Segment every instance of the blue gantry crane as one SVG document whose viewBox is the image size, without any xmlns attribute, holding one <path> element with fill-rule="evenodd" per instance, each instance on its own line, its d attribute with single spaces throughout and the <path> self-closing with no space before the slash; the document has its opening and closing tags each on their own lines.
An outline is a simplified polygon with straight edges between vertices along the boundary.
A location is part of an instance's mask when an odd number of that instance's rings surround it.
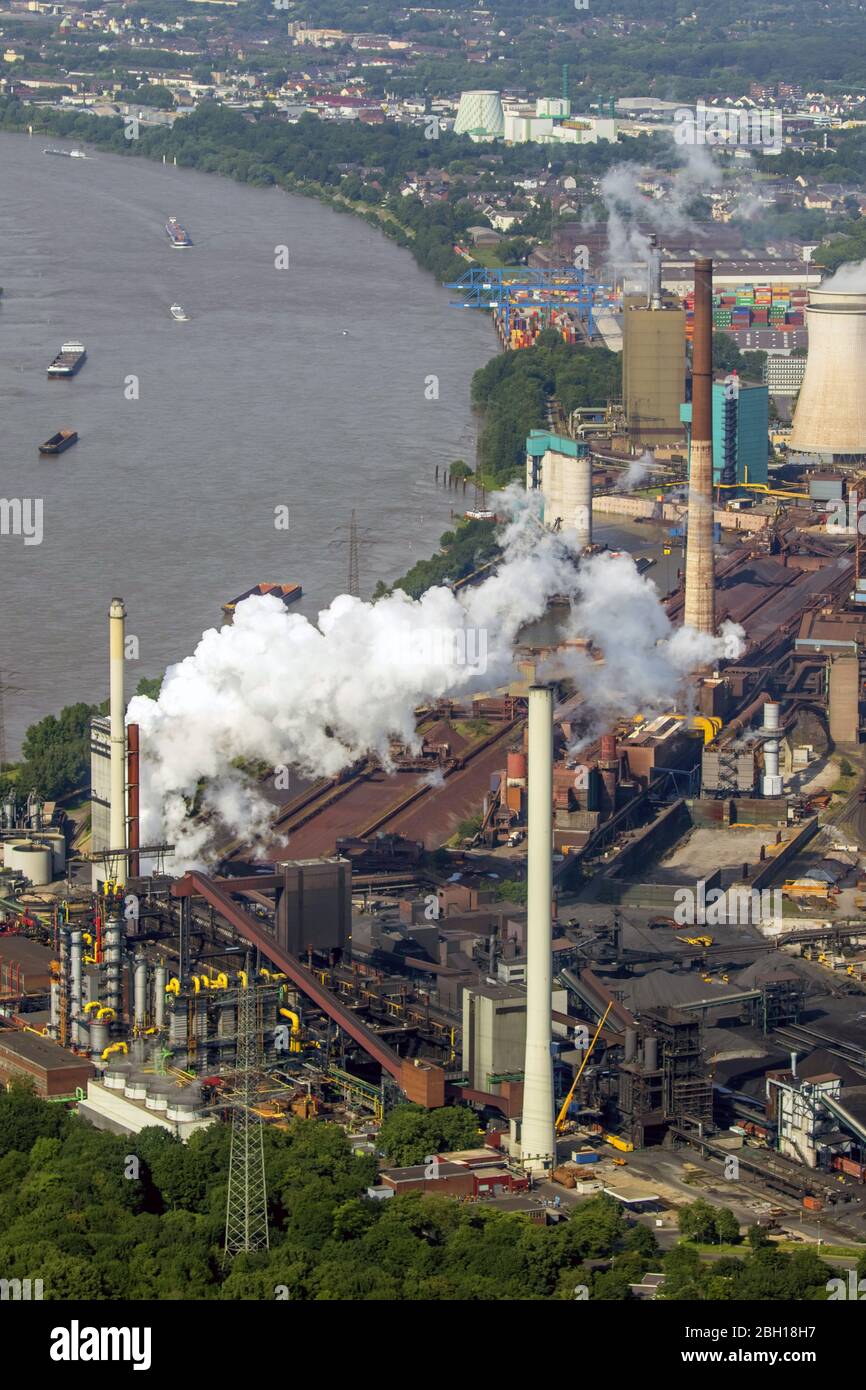
<svg viewBox="0 0 866 1390">
<path fill-rule="evenodd" d="M 594 333 L 593 303 L 597 287 L 584 269 L 572 267 L 542 269 L 523 266 L 490 269 L 474 264 L 456 281 L 445 284 L 446 289 L 458 291 L 461 297 L 450 301 L 455 307 L 493 310 L 507 341 L 510 336 L 513 317 L 539 307 L 566 310 L 577 318 L 587 336 Z"/>
</svg>

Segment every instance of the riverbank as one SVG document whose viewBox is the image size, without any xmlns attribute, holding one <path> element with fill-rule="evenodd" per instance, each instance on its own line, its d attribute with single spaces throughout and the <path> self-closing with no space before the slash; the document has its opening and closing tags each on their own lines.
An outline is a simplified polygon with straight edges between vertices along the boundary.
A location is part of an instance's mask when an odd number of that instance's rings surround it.
<svg viewBox="0 0 866 1390">
<path fill-rule="evenodd" d="M 351 212 L 412 254 L 417 263 L 440 281 L 456 278 L 465 268 L 465 263 L 453 250 L 471 219 L 468 204 L 462 212 L 447 202 L 427 209 L 419 200 L 400 196 L 405 174 L 422 170 L 431 163 L 431 152 L 420 148 L 416 134 L 397 127 L 356 129 L 306 116 L 291 126 L 270 115 L 249 123 L 241 114 L 217 105 L 202 106 L 188 116 L 178 118 L 171 127 L 139 125 L 130 139 L 125 119 L 26 106 L 11 97 L 0 99 L 0 130 L 71 139 L 127 157 L 140 157 L 225 176 L 256 187 L 278 186 L 286 192 L 316 199 L 335 210 Z M 383 160 L 390 171 L 369 203 L 339 193 L 346 176 L 340 169 L 360 154 L 371 167 Z M 442 145 L 454 143 L 453 157 L 462 152 L 463 140 L 443 136 Z"/>
<path fill-rule="evenodd" d="M 128 666 L 129 687 L 189 654 L 205 630 L 219 623 L 221 606 L 258 582 L 303 584 L 297 611 L 312 619 L 347 587 L 351 510 L 360 527 L 360 594 L 368 598 L 380 576 L 389 583 L 433 551 L 450 520 L 451 498 L 434 483 L 434 468 L 471 455 L 475 434 L 467 383 L 497 348 L 486 316 L 453 311 L 435 280 L 375 230 L 308 199 L 151 160 L 116 159 L 98 148 L 90 160 L 50 159 L 40 152 L 57 138 L 0 133 L 2 283 L 0 386 L 4 420 L 4 496 L 44 499 L 44 542 L 38 547 L 9 534 L 0 547 L 0 571 L 6 596 L 4 679 L 21 688 L 5 700 L 8 756 L 16 756 L 27 727 L 62 704 L 99 700 L 104 692 L 104 625 L 108 602 L 115 592 L 125 597 L 140 656 Z M 49 381 L 45 369 L 63 341 L 84 341 L 88 360 L 73 382 Z M 63 426 L 76 429 L 80 440 L 61 465 L 39 461 L 35 444 Z M 195 245 L 181 254 L 171 249 L 163 227 L 170 213 L 189 229 Z M 170 303 L 183 303 L 190 320 L 178 325 L 168 313 Z M 276 268 L 274 247 L 290 247 L 289 268 Z M 431 375 L 438 379 L 438 400 L 424 394 Z M 290 525 L 278 530 L 276 508 Z"/>
</svg>

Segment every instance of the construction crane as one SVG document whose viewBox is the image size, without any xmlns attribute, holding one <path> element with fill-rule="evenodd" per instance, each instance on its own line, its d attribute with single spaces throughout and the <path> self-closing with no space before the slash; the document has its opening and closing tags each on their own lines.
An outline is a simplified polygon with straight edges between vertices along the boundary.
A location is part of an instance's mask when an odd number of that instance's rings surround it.
<svg viewBox="0 0 866 1390">
<path fill-rule="evenodd" d="M 570 1089 L 563 1102 L 555 1123 L 556 1134 L 562 1134 L 565 1130 L 568 1112 L 578 1084 L 613 1005 L 613 1000 L 608 1005 L 600 1021 L 590 1044 L 586 1052 Z"/>
</svg>

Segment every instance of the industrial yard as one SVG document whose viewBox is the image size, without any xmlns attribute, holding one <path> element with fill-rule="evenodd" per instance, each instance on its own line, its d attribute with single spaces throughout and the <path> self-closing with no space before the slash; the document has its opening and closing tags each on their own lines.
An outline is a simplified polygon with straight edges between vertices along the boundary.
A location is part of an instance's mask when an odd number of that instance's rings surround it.
<svg viewBox="0 0 866 1390">
<path fill-rule="evenodd" d="M 43 1217 L 49 1230 L 45 1277 L 51 1298 L 317 1300 L 823 1301 L 866 1270 L 866 573 L 859 499 L 866 485 L 866 284 L 782 256 L 716 263 L 697 236 L 636 232 L 644 290 L 597 281 L 588 265 L 472 266 L 448 285 L 462 308 L 490 312 L 514 395 L 533 389 L 510 371 L 536 351 L 555 382 L 559 352 L 622 351 L 621 397 L 571 409 L 567 374 L 514 438 L 518 473 L 494 492 L 480 462 L 441 475 L 454 506 L 428 584 L 421 559 L 401 582 L 361 598 L 358 525 L 352 511 L 347 589 L 313 620 L 301 614 L 298 579 L 251 574 L 187 657 L 135 689 L 127 672 L 142 596 L 106 597 L 105 703 L 77 709 L 89 785 L 46 796 L 26 760 L 5 771 L 0 807 L 0 1161 L 11 1180 L 0 1196 L 0 1235 L 21 1264 Z M 722 367 L 716 331 L 750 352 L 771 336 L 781 345 L 760 379 Z M 24 750 L 45 780 L 56 728 Z M 448 568 L 469 523 L 488 530 Z M 550 212 L 553 252 L 567 233 Z M 628 523 L 609 545 L 611 516 Z"/>
</svg>

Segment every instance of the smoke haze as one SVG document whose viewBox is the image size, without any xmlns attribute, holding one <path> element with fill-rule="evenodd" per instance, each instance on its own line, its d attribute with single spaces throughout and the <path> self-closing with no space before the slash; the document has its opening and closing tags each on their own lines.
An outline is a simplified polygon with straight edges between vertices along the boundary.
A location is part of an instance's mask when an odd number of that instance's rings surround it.
<svg viewBox="0 0 866 1390">
<path fill-rule="evenodd" d="M 603 725 L 615 716 L 672 703 L 685 675 L 719 657 L 735 655 L 728 638 L 711 639 L 688 629 L 672 629 L 653 585 L 639 576 L 630 557 L 597 556 L 575 567 L 575 533 L 545 531 L 539 519 L 540 498 L 515 487 L 496 498 L 497 511 L 511 513 L 499 536 L 504 558 L 495 574 L 458 596 L 445 587 L 432 588 L 416 601 L 399 590 L 372 603 L 342 594 L 312 622 L 271 596 L 253 597 L 238 605 L 232 625 L 206 631 L 192 655 L 167 671 L 158 700 L 135 696 L 126 716 L 141 729 L 141 842 L 175 844 L 174 870 L 208 864 L 217 827 L 259 847 L 274 843 L 269 824 L 274 809 L 246 774 L 231 765 L 239 760 L 268 764 L 287 781 L 293 770 L 304 776 L 332 776 L 371 753 L 388 768 L 391 739 L 417 748 L 414 711 L 417 704 L 444 696 L 460 698 L 504 685 L 513 675 L 515 643 L 522 627 L 544 615 L 551 597 L 562 595 L 572 604 L 569 632 L 592 638 L 605 663 L 569 658 L 568 668 Z"/>
</svg>

